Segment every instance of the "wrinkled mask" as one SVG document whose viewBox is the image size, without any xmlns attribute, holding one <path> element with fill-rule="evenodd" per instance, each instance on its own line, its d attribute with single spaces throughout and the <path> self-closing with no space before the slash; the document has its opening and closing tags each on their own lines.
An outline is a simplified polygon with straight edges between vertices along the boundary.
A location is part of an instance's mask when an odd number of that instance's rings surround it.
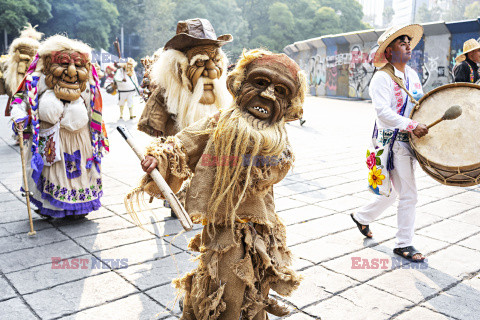
<svg viewBox="0 0 480 320">
<path fill-rule="evenodd" d="M 237 105 L 248 117 L 252 116 L 266 124 L 271 125 L 280 122 L 284 117 L 288 107 L 291 105 L 291 101 L 297 92 L 296 80 L 291 72 L 286 72 L 285 67 L 280 64 L 272 63 L 266 63 L 260 60 L 254 61 L 247 67 L 246 78 L 241 87 L 236 98 Z"/>
<path fill-rule="evenodd" d="M 187 77 L 190 81 L 189 89 L 193 92 L 200 78 L 202 78 L 204 88 L 202 98 L 198 101 L 203 104 L 215 104 L 215 96 L 213 91 L 214 87 L 214 83 L 213 80 L 220 78 L 223 73 L 221 65 L 221 56 L 219 52 L 219 48 L 215 45 L 205 45 L 194 47 L 185 52 L 189 62 L 186 74 Z"/>
<path fill-rule="evenodd" d="M 52 52 L 51 55 L 46 57 L 45 62 L 44 72 L 46 76 L 45 80 L 47 87 L 54 90 L 55 96 L 59 99 L 69 101 L 74 101 L 78 99 L 81 93 L 86 89 L 89 71 L 90 71 L 91 65 L 87 54 L 71 50 L 62 51 Z"/>
</svg>

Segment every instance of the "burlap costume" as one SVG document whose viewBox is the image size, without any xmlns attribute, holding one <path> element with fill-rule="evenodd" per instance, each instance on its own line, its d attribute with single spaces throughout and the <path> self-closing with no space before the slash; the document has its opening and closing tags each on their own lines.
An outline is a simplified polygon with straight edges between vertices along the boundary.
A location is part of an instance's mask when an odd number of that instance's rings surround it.
<svg viewBox="0 0 480 320">
<path fill-rule="evenodd" d="M 293 164 L 294 158 L 287 140 L 286 135 L 282 136 L 281 147 L 268 162 L 261 156 L 260 161 L 246 162 L 245 158 L 219 156 L 219 143 L 218 136 L 223 125 L 236 117 L 258 132 L 263 130 L 255 126 L 257 119 L 252 122 L 245 120 L 249 118 L 235 103 L 218 115 L 202 119 L 174 136 L 155 140 L 147 147 L 146 154 L 155 157 L 158 162 L 158 168 L 174 192 L 178 191 L 183 181 L 193 175 L 186 197 L 186 208 L 194 223 L 201 223 L 205 226 L 202 232 L 194 237 L 189 244 L 189 249 L 200 253 L 198 267 L 183 277 L 173 281 L 176 287 L 185 292 L 183 320 L 212 319 L 268 319 L 267 312 L 279 316 L 287 315 L 289 311 L 268 295 L 271 288 L 281 295 L 288 295 L 299 286 L 300 276 L 288 267 L 291 263 L 292 255 L 286 244 L 286 229 L 275 212 L 273 186 L 284 178 Z M 243 74 L 249 64 L 266 56 L 277 62 L 283 70 L 271 68 L 275 71 L 294 74 L 296 92 L 278 126 L 281 130 L 285 129 L 285 121 L 297 119 L 302 113 L 302 106 L 306 90 L 305 77 L 296 64 L 284 55 L 274 55 L 265 51 L 258 50 L 244 54 L 232 76 L 232 88 L 240 87 L 245 78 Z M 223 190 L 233 197 L 224 197 L 215 211 L 211 195 L 215 192 L 221 166 L 229 166 L 228 161 L 233 161 L 231 172 L 235 172 L 236 168 L 249 167 L 241 170 L 239 176 L 231 181 L 233 188 L 221 187 L 219 193 Z M 152 196 L 161 197 L 159 190 L 147 174 L 141 182 L 141 186 L 127 196 L 127 202 L 131 201 L 143 191 Z M 231 151 L 241 149 L 245 139 L 240 138 L 231 142 Z M 255 147 L 247 146 L 238 154 L 265 155 L 254 151 Z M 265 59 L 264 64 L 270 64 L 269 60 Z"/>
</svg>

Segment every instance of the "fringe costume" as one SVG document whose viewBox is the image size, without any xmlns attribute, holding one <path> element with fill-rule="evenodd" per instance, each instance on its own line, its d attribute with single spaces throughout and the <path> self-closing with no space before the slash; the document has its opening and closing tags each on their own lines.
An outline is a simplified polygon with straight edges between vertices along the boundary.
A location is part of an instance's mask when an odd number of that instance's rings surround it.
<svg viewBox="0 0 480 320">
<path fill-rule="evenodd" d="M 147 154 L 155 157 L 159 161 L 158 168 L 174 193 L 179 190 L 183 181 L 195 172 L 186 196 L 186 208 L 194 223 L 201 223 L 205 226 L 202 232 L 194 237 L 189 244 L 190 249 L 200 253 L 198 267 L 183 277 L 173 281 L 176 287 L 185 293 L 183 320 L 218 319 L 225 310 L 227 304 L 241 307 L 241 319 L 268 319 L 266 312 L 279 316 L 289 314 L 286 309 L 278 305 L 275 299 L 268 297 L 269 290 L 272 289 L 281 295 L 288 295 L 297 288 L 300 282 L 300 276 L 287 267 L 291 264 L 291 254 L 286 244 L 286 229 L 275 212 L 273 190 L 273 185 L 283 179 L 293 164 L 293 156 L 289 149 L 285 150 L 275 166 L 267 165 L 252 167 L 252 180 L 236 211 L 237 220 L 232 227 L 229 221 L 229 213 L 224 211 L 221 206 L 217 214 L 212 217 L 207 208 L 213 186 L 217 167 L 207 160 L 215 155 L 214 146 L 208 143 L 213 137 L 209 130 L 216 127 L 218 121 L 213 117 L 206 117 L 172 137 L 156 139 L 147 148 Z M 152 196 L 161 197 L 160 191 L 148 175 L 144 175 L 140 188 L 127 195 L 126 202 L 134 200 L 142 191 Z"/>
</svg>

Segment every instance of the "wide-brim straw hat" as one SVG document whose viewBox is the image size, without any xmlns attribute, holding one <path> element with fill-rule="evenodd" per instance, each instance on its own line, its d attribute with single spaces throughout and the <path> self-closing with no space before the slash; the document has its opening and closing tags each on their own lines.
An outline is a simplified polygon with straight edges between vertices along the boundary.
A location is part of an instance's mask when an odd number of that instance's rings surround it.
<svg viewBox="0 0 480 320">
<path fill-rule="evenodd" d="M 463 45 L 463 50 L 462 54 L 461 54 L 455 58 L 456 62 L 461 62 L 465 60 L 466 58 L 466 54 L 477 49 L 480 49 L 480 44 L 477 40 L 473 39 L 468 39 Z"/>
<path fill-rule="evenodd" d="M 412 52 L 415 47 L 420 41 L 423 35 L 423 27 L 418 24 L 411 24 L 409 25 L 405 25 L 393 26 L 386 30 L 379 38 L 377 42 L 379 46 L 375 54 L 374 61 L 374 66 L 380 68 L 384 66 L 388 62 L 385 57 L 384 53 L 389 44 L 398 37 L 403 35 L 407 35 L 410 39 L 410 45 Z"/>
<path fill-rule="evenodd" d="M 233 37 L 229 34 L 222 35 L 217 38 L 214 28 L 207 19 L 196 18 L 178 22 L 177 25 L 176 35 L 165 44 L 164 50 L 173 49 L 181 51 L 185 51 L 192 47 L 204 45 L 215 45 L 220 47 L 232 41 Z"/>
</svg>

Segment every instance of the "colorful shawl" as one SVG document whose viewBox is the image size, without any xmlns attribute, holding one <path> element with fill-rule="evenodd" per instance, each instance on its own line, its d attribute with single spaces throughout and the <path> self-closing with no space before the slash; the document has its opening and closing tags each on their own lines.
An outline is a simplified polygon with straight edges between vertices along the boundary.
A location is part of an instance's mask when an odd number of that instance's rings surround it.
<svg viewBox="0 0 480 320">
<path fill-rule="evenodd" d="M 31 125 L 32 137 L 32 145 L 31 150 L 32 154 L 31 167 L 33 169 L 32 178 L 37 184 L 44 166 L 43 160 L 39 152 L 39 132 L 40 122 L 38 118 L 38 89 L 37 87 L 40 76 L 35 71 L 39 58 L 38 53 L 30 66 L 23 81 L 12 98 L 11 106 L 22 103 L 22 101 L 27 100 L 29 107 L 27 110 L 28 116 L 22 119 L 17 119 L 16 122 L 25 121 L 25 127 Z M 102 100 L 100 92 L 98 77 L 95 69 L 93 65 L 91 70 L 93 79 L 90 83 L 90 104 L 92 115 L 90 123 L 91 141 L 93 149 L 93 156 L 87 160 L 86 168 L 90 169 L 94 163 L 97 171 L 100 172 L 99 164 L 104 153 L 109 151 L 109 147 L 106 129 L 102 117 Z"/>
</svg>

